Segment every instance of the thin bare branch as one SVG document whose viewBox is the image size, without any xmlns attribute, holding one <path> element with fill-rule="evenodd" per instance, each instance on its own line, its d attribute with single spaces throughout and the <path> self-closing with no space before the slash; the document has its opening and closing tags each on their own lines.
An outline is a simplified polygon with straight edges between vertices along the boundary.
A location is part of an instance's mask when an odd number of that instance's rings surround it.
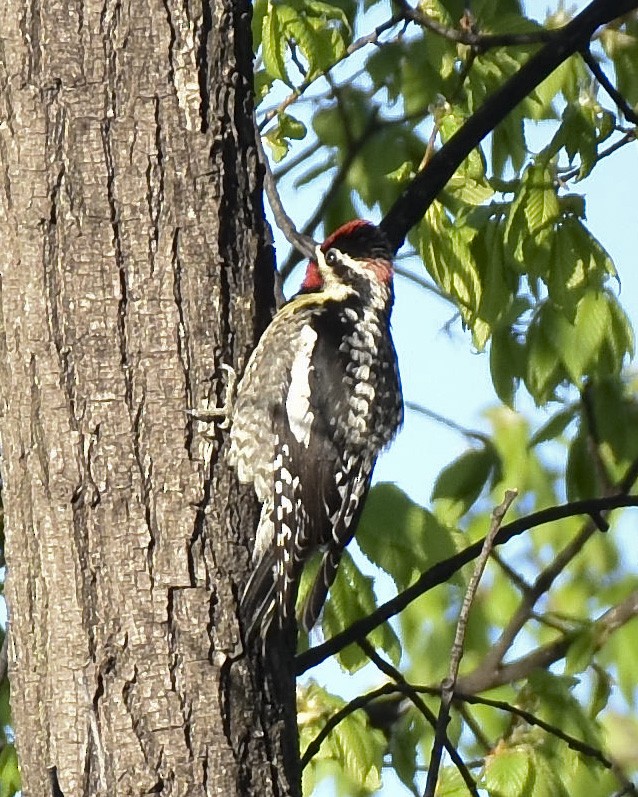
<svg viewBox="0 0 638 797">
<path fill-rule="evenodd" d="M 449 303 L 453 303 L 450 297 L 433 283 L 418 275 L 400 266 L 397 266 L 395 261 L 394 270 L 395 274 L 413 283 L 417 286 L 433 294 Z"/>
<path fill-rule="evenodd" d="M 424 797 L 434 797 L 440 768 L 443 746 L 443 741 L 449 721 L 450 709 L 458 676 L 460 664 L 463 654 L 467 626 L 469 615 L 479 584 L 505 515 L 518 494 L 516 490 L 506 490 L 503 502 L 493 510 L 489 532 L 484 539 L 481 551 L 476 561 L 473 573 L 466 590 L 457 623 L 454 641 L 452 647 L 448 675 L 441 684 L 441 700 L 434 742 L 430 759 Z"/>
<path fill-rule="evenodd" d="M 437 719 L 433 712 L 429 709 L 420 696 L 398 670 L 382 658 L 366 638 L 357 643 L 368 657 L 382 673 L 393 679 L 395 683 L 403 685 L 407 691 L 405 693 L 434 729 L 437 724 Z M 478 797 L 476 783 L 444 729 L 442 737 L 442 743 L 462 777 L 471 795 Z"/>
<path fill-rule="evenodd" d="M 414 584 L 381 606 L 371 614 L 355 622 L 347 629 L 320 645 L 314 647 L 297 656 L 296 663 L 296 673 L 300 674 L 322 662 L 348 645 L 358 641 L 366 636 L 375 628 L 388 619 L 401 611 L 414 600 L 432 588 L 446 581 L 462 567 L 477 557 L 482 549 L 483 540 L 479 540 L 455 555 L 434 565 L 422 574 Z M 602 512 L 623 507 L 638 506 L 638 496 L 620 495 L 573 502 L 536 512 L 502 526 L 496 536 L 495 545 L 501 545 L 513 538 L 535 527 L 566 518 L 582 515 L 598 515 Z"/>
<path fill-rule="evenodd" d="M 490 671 L 480 665 L 474 672 L 458 677 L 458 690 L 467 693 L 476 693 L 524 679 L 536 668 L 546 668 L 564 657 L 579 632 L 570 632 L 562 635 L 548 644 L 534 650 L 522 657 L 506 664 L 501 663 Z M 592 638 L 595 639 L 594 651 L 601 648 L 610 635 L 638 615 L 638 591 L 633 591 L 621 603 L 608 610 L 591 625 Z"/>
<path fill-rule="evenodd" d="M 359 138 L 351 142 L 349 146 L 343 161 L 328 188 L 324 193 L 320 203 L 316 207 L 312 215 L 303 226 L 302 234 L 309 236 L 315 232 L 335 194 L 344 182 L 355 159 L 367 141 L 377 128 L 377 120 L 376 113 L 373 113 Z M 286 280 L 296 265 L 303 259 L 294 249 L 280 268 L 281 279 Z"/>
<path fill-rule="evenodd" d="M 628 121 L 635 125 L 638 125 L 638 116 L 632 107 L 618 90 L 607 77 L 596 59 L 588 48 L 580 52 L 583 59 L 598 82 L 614 102 Z"/>
<path fill-rule="evenodd" d="M 316 73 L 306 79 L 297 87 L 276 107 L 267 112 L 258 126 L 262 130 L 270 121 L 296 101 L 315 82 L 320 78 L 325 76 L 340 63 L 355 52 L 371 44 L 377 44 L 382 34 L 404 21 L 403 14 L 395 14 L 386 21 L 378 26 L 371 32 L 352 42 L 341 57 L 334 62 L 326 72 Z"/>
<path fill-rule="evenodd" d="M 255 129 L 255 136 L 259 158 L 265 170 L 265 186 L 267 197 L 277 225 L 291 245 L 305 257 L 313 258 L 318 244 L 309 236 L 302 233 L 298 233 L 291 219 L 286 212 L 278 192 L 268 159 L 264 151 L 259 130 Z"/>
<path fill-rule="evenodd" d="M 424 406 L 412 401 L 405 401 L 405 408 L 413 411 L 466 437 L 477 440 L 484 444 L 488 442 L 489 438 L 487 434 L 464 427 L 452 420 Z"/>
<path fill-rule="evenodd" d="M 429 14 L 418 8 L 413 8 L 404 0 L 395 0 L 405 18 L 451 41 L 470 46 L 479 52 L 483 52 L 497 47 L 539 44 L 551 42 L 559 31 L 545 29 L 535 30 L 528 33 L 506 34 L 483 34 L 475 31 L 473 26 L 465 17 L 465 24 L 460 28 L 452 28 L 441 23 Z"/>
<path fill-rule="evenodd" d="M 595 760 L 612 771 L 619 781 L 625 788 L 630 787 L 631 790 L 624 793 L 631 794 L 636 794 L 635 786 L 630 782 L 617 764 L 600 750 L 584 742 L 541 719 L 532 713 L 504 701 L 495 700 L 457 691 L 454 699 L 466 703 L 491 707 L 511 714 L 521 718 L 529 725 L 538 727 L 566 743 L 570 749 Z"/>
<path fill-rule="evenodd" d="M 287 158 L 283 164 L 273 172 L 273 177 L 277 182 L 299 166 L 305 163 L 319 150 L 322 145 L 319 139 L 317 139 L 305 149 L 293 157 Z"/>
<path fill-rule="evenodd" d="M 481 663 L 480 668 L 485 667 L 486 671 L 491 671 L 500 665 L 500 663 L 520 631 L 527 622 L 534 607 L 540 598 L 549 590 L 556 579 L 579 552 L 596 531 L 597 526 L 593 521 L 589 521 L 537 577 L 529 589 L 525 592 L 517 609 L 508 624 Z"/>
<path fill-rule="evenodd" d="M 637 135 L 636 130 L 630 130 L 625 132 L 622 138 L 612 144 L 597 155 L 597 162 L 611 155 L 628 144 L 636 141 Z M 559 181 L 562 185 L 580 174 L 580 166 L 567 171 L 559 176 Z"/>
<path fill-rule="evenodd" d="M 588 47 L 591 37 L 600 26 L 638 7 L 638 0 L 594 0 L 567 24 L 553 33 L 552 39 L 525 63 L 523 67 L 490 96 L 483 104 L 430 160 L 428 164 L 405 189 L 382 220 L 381 226 L 396 251 L 401 247 L 409 230 L 418 222 L 466 157 L 521 101 L 570 56 Z"/>
</svg>

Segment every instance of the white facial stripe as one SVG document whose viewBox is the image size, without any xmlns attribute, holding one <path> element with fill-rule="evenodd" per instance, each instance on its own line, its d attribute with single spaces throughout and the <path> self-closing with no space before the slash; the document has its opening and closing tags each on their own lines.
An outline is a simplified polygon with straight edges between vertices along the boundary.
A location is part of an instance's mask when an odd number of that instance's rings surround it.
<svg viewBox="0 0 638 797">
<path fill-rule="evenodd" d="M 371 301 L 374 308 L 379 309 L 386 305 L 388 294 L 388 287 L 380 281 L 372 268 L 364 261 L 358 260 L 343 252 L 336 247 L 330 247 L 329 251 L 333 250 L 338 253 L 339 259 L 348 270 L 366 279 L 372 291 Z M 316 249 L 318 267 L 324 283 L 324 291 L 339 302 L 356 292 L 352 286 L 346 286 L 334 272 L 333 268 L 326 263 L 325 256 L 319 245 Z"/>
</svg>

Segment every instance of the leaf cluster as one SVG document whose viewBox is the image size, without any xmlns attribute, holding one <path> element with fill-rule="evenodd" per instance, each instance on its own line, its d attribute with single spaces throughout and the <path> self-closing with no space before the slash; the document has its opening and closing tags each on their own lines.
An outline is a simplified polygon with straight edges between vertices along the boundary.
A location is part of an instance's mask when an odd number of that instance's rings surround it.
<svg viewBox="0 0 638 797">
<path fill-rule="evenodd" d="M 485 535 L 491 510 L 509 487 L 518 489 L 517 517 L 569 500 L 585 499 L 633 490 L 638 461 L 638 389 L 633 371 L 634 331 L 621 299 L 622 270 L 587 225 L 585 193 L 589 178 L 636 136 L 631 123 L 638 100 L 638 17 L 634 11 L 598 30 L 590 53 L 621 95 L 611 98 L 579 54 L 570 57 L 519 104 L 463 162 L 407 238 L 419 265 L 401 270 L 431 287 L 476 352 L 484 351 L 499 405 L 486 416 L 487 433 L 470 435 L 467 450 L 440 470 L 428 509 L 416 504 L 396 486 L 381 483 L 372 490 L 357 535 L 358 549 L 344 559 L 322 619 L 322 634 L 331 638 L 374 610 L 380 600 L 371 572 L 382 572 L 387 589 L 406 590 L 424 571 Z M 323 201 L 303 230 L 314 235 L 320 223 L 328 230 L 356 215 L 384 216 L 411 180 L 490 97 L 526 64 L 547 37 L 569 22 L 571 10 L 557 3 L 544 19 L 534 19 L 519 0 L 473 2 L 471 16 L 459 0 L 424 0 L 410 17 L 375 2 L 275 3 L 257 0 L 254 24 L 258 61 L 258 117 L 279 168 L 280 187 Z M 619 521 L 613 516 L 608 534 L 603 520 L 571 517 L 534 529 L 509 552 L 494 554 L 472 605 L 459 680 L 475 696 L 488 690 L 501 706 L 456 700 L 447 732 L 482 792 L 499 797 L 581 794 L 602 797 L 622 792 L 638 770 L 637 682 L 634 661 L 636 575 L 615 533 Z M 306 794 L 325 775 L 334 778 L 340 794 L 366 794 L 378 789 L 384 772 L 392 771 L 408 793 L 421 794 L 435 734 L 422 708 L 401 691 L 347 713 L 348 702 L 311 680 L 300 687 L 299 716 L 303 750 L 337 711 L 346 716 L 325 739 L 304 773 Z M 367 638 L 390 667 L 409 683 L 435 690 L 447 673 L 454 630 L 469 573 L 467 569 L 421 597 Z M 467 774 L 448 762 L 441 771 L 435 794 L 468 795 Z M 350 675 L 371 670 L 367 653 L 354 643 L 337 654 L 338 665 Z M 532 425 L 513 409 L 523 389 L 544 414 Z M 422 703 L 437 714 L 438 696 L 428 692 Z M 468 30 L 479 39 L 472 47 L 459 41 Z M 286 277 L 295 261 L 292 255 L 281 268 Z"/>
</svg>

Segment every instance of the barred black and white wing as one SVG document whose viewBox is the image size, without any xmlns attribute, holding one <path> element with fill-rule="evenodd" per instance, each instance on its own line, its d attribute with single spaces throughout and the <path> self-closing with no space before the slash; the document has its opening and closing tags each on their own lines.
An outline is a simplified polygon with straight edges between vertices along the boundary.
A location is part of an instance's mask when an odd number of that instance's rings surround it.
<svg viewBox="0 0 638 797">
<path fill-rule="evenodd" d="M 320 554 L 321 564 L 301 617 L 307 630 L 316 622 L 344 550 L 356 530 L 378 453 L 390 442 L 402 420 L 402 402 L 396 357 L 388 326 L 393 295 L 391 253 L 381 232 L 368 223 L 357 221 L 344 226 L 317 250 L 317 262 L 310 264 L 301 292 L 278 312 L 253 353 L 238 388 L 232 419 L 229 460 L 242 483 L 252 483 L 262 507 L 253 556 L 256 565 L 242 600 L 242 611 L 249 636 L 257 629 L 264 639 L 271 625 L 282 628 L 293 622 L 301 571 L 311 555 Z"/>
</svg>

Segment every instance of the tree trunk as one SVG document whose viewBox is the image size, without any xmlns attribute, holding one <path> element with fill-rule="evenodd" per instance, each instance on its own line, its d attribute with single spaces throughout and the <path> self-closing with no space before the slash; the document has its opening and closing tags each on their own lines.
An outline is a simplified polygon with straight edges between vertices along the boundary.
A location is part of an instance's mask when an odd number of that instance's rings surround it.
<svg viewBox="0 0 638 797">
<path fill-rule="evenodd" d="M 291 674 L 275 685 L 256 655 L 243 652 L 235 605 L 248 575 L 257 508 L 251 490 L 240 489 L 224 461 L 225 431 L 218 429 L 212 442 L 206 442 L 187 410 L 224 398 L 223 362 L 241 369 L 270 313 L 273 291 L 272 255 L 266 236 L 252 118 L 252 61 L 249 6 L 246 0 L 217 0 L 217 4 L 148 0 L 137 3 L 3 0 L 0 45 L 1 354 L 2 440 L 13 717 L 26 797 L 93 795 L 277 795 L 298 793 L 294 684 Z"/>
</svg>

